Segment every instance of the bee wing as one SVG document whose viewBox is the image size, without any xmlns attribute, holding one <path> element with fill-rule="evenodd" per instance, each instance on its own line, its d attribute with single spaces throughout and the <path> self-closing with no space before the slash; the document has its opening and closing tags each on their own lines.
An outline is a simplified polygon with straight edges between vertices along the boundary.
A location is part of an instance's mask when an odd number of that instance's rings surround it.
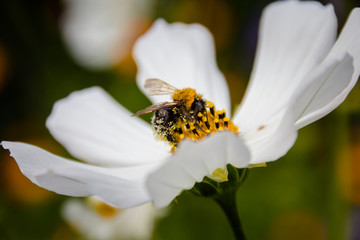
<svg viewBox="0 0 360 240">
<path fill-rule="evenodd" d="M 145 84 L 144 86 L 149 95 L 172 95 L 176 89 L 176 88 L 169 84 L 159 79 L 155 78 L 149 78 L 151 79 L 146 79 Z"/>
<path fill-rule="evenodd" d="M 182 103 L 181 102 L 175 101 L 171 102 L 164 102 L 153 105 L 150 106 L 142 110 L 141 110 L 131 116 L 137 116 L 149 113 L 154 112 L 161 109 L 166 108 L 178 106 Z"/>
</svg>

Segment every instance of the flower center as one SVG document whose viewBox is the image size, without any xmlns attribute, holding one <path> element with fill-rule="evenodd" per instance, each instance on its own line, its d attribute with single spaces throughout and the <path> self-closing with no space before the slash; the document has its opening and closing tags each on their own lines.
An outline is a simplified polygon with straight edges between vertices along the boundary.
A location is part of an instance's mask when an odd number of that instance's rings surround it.
<svg viewBox="0 0 360 240">
<path fill-rule="evenodd" d="M 109 205 L 108 205 L 97 199 L 92 197 L 91 197 L 86 200 L 88 200 L 87 202 L 90 207 L 100 216 L 107 219 L 114 217 L 116 215 L 121 212 L 121 209 L 115 208 Z"/>
<path fill-rule="evenodd" d="M 238 127 L 234 125 L 226 115 L 225 110 L 216 110 L 213 103 L 202 98 L 201 94 L 197 94 L 195 90 L 191 88 L 186 88 L 182 89 L 179 89 L 175 91 L 172 97 L 174 101 L 179 103 L 178 105 L 161 109 L 156 111 L 152 120 L 152 126 L 156 137 L 161 140 L 169 143 L 172 147 L 171 152 L 175 151 L 177 146 L 183 139 L 187 139 L 191 141 L 198 141 L 205 137 L 206 137 L 220 131 L 230 131 L 238 134 Z"/>
</svg>

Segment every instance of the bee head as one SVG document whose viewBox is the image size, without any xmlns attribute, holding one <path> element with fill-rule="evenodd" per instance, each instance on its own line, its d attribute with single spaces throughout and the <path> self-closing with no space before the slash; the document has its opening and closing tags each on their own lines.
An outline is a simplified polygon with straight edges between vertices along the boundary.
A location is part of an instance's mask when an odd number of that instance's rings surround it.
<svg viewBox="0 0 360 240">
<path fill-rule="evenodd" d="M 164 122 L 165 123 L 166 123 L 170 122 L 173 118 L 174 112 L 173 114 L 172 108 L 162 108 L 164 109 L 160 109 L 155 112 L 155 118 L 160 120 Z"/>
</svg>

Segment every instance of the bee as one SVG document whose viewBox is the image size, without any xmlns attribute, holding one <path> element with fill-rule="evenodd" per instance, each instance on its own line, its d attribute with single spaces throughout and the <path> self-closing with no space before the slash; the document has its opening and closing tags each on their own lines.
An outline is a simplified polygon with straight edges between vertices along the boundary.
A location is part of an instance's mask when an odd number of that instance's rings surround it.
<svg viewBox="0 0 360 240">
<path fill-rule="evenodd" d="M 203 99 L 201 95 L 191 88 L 178 89 L 159 79 L 153 78 L 145 80 L 145 90 L 151 95 L 171 95 L 173 100 L 170 102 L 164 102 L 153 105 L 137 112 L 132 116 L 137 116 L 149 113 L 155 112 L 152 121 L 153 130 L 156 136 L 160 137 L 160 139 L 170 142 L 171 146 L 176 146 L 181 139 L 186 135 L 185 132 L 190 132 L 196 136 L 199 136 L 201 131 L 203 134 L 207 132 L 200 125 L 198 121 L 203 119 L 202 116 L 207 116 L 207 111 L 206 107 L 207 101 Z"/>
</svg>

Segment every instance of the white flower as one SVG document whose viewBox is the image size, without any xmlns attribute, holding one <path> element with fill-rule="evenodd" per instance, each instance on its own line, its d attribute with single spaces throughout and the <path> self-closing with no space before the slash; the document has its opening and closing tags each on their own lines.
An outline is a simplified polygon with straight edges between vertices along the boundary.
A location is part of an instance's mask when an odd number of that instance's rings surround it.
<svg viewBox="0 0 360 240">
<path fill-rule="evenodd" d="M 156 212 L 151 203 L 144 204 L 136 207 L 125 209 L 116 209 L 106 205 L 94 197 L 89 197 L 86 202 L 75 199 L 71 199 L 65 202 L 63 210 L 63 215 L 66 221 L 80 233 L 88 239 L 94 239 L 98 240 L 105 239 L 151 239 L 153 228 L 155 218 L 158 213 Z"/>
<path fill-rule="evenodd" d="M 218 168 L 224 169 L 228 163 L 240 169 L 250 164 L 273 161 L 284 155 L 294 144 L 297 134 L 297 130 L 324 116 L 334 109 L 343 101 L 358 79 L 360 68 L 360 9 L 354 9 L 336 42 L 337 23 L 332 5 L 324 6 L 317 2 L 282 1 L 273 3 L 266 8 L 262 17 L 256 59 L 249 86 L 242 103 L 232 120 L 239 127 L 240 135 L 224 132 L 207 138 L 198 143 L 183 141 L 174 154 L 170 154 L 162 142 L 155 141 L 150 126 L 140 119 L 130 117 L 131 113 L 118 104 L 101 89 L 96 87 L 73 93 L 67 98 L 57 102 L 47 122 L 47 126 L 55 138 L 64 145 L 72 155 L 91 164 L 67 160 L 25 143 L 1 142 L 4 148 L 9 149 L 24 174 L 37 185 L 64 195 L 77 196 L 95 195 L 118 207 L 130 207 L 150 201 L 157 207 L 167 206 L 182 190 L 192 188 L 195 183 L 210 175 Z M 178 88 L 189 86 L 195 89 L 207 99 L 215 103 L 217 109 L 224 108 L 230 117 L 230 103 L 228 89 L 224 78 L 216 65 L 213 43 L 210 33 L 202 25 L 168 24 L 159 19 L 148 32 L 135 44 L 134 55 L 139 69 L 137 81 L 142 90 L 145 79 L 154 77 L 162 79 Z M 149 97 L 154 102 L 162 101 L 163 97 Z"/>
<path fill-rule="evenodd" d="M 151 5 L 153 1 L 149 0 L 104 0 L 100 1 L 96 0 L 64 0 L 65 6 L 64 16 L 62 16 L 61 27 L 65 42 L 76 60 L 85 66 L 93 68 L 104 68 L 113 66 L 127 56 L 133 40 L 141 29 L 139 29 L 140 22 L 150 15 Z"/>
</svg>

